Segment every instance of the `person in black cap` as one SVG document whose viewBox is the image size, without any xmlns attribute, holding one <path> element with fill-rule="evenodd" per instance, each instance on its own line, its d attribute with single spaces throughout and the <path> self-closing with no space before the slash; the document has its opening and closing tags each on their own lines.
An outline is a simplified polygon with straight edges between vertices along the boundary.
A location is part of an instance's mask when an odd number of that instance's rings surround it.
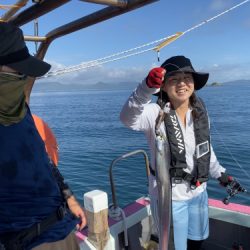
<svg viewBox="0 0 250 250">
<path fill-rule="evenodd" d="M 29 108 L 25 100 L 24 90 L 27 83 L 27 77 L 38 77 L 43 75 L 48 72 L 51 66 L 47 63 L 40 60 L 30 55 L 25 43 L 22 30 L 8 23 L 0 23 L 0 136 L 1 140 L 0 147 L 0 239 L 0 249 L 11 250 L 48 249 L 73 250 L 80 249 L 72 232 L 76 226 L 81 230 L 86 224 L 86 218 L 83 210 L 75 198 L 69 187 L 60 173 L 50 160 L 46 151 L 44 143 L 37 130 Z"/>
<path fill-rule="evenodd" d="M 197 250 L 201 248 L 202 241 L 207 238 L 209 233 L 208 224 L 208 201 L 206 188 L 209 173 L 214 178 L 219 178 L 223 185 L 227 185 L 233 179 L 225 173 L 225 169 L 219 163 L 216 157 L 210 142 L 210 136 L 208 116 L 205 106 L 202 100 L 196 95 L 196 91 L 204 87 L 210 74 L 195 71 L 189 59 L 181 55 L 172 57 L 168 59 L 159 67 L 152 69 L 147 76 L 135 90 L 124 105 L 120 114 L 120 118 L 125 126 L 134 130 L 145 132 L 150 149 L 151 158 L 149 182 L 149 192 L 151 200 L 151 209 L 157 228 L 158 226 L 158 207 L 157 209 L 158 197 L 157 184 L 155 174 L 156 170 L 155 161 L 156 122 L 160 121 L 159 116 L 160 110 L 163 110 L 164 115 L 157 132 L 165 139 L 165 150 L 168 157 L 168 162 L 166 163 L 169 167 L 172 186 L 172 210 L 175 245 L 175 250 Z M 151 98 L 152 94 L 158 96 L 157 103 L 151 103 Z"/>
</svg>

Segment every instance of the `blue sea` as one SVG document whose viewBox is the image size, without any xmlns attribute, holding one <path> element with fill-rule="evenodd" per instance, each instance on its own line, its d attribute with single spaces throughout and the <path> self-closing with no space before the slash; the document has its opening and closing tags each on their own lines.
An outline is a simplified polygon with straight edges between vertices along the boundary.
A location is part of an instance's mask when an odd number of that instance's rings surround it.
<svg viewBox="0 0 250 250">
<path fill-rule="evenodd" d="M 117 91 L 99 91 L 95 90 L 63 92 L 34 92 L 31 97 L 31 111 L 40 116 L 50 125 L 58 140 L 60 157 L 59 167 L 65 178 L 72 188 L 79 201 L 83 203 L 83 194 L 94 189 L 106 191 L 109 195 L 109 202 L 112 203 L 109 176 L 109 169 L 113 160 L 126 153 L 139 149 L 144 149 L 148 154 L 148 147 L 143 133 L 130 130 L 124 127 L 119 120 L 119 113 L 124 103 L 133 89 Z M 213 147 L 220 162 L 244 187 L 250 191 L 250 103 L 249 99 L 250 91 L 250 84 L 227 84 L 215 87 L 206 87 L 197 93 L 205 100 L 210 115 Z M 119 162 L 114 167 L 113 172 L 118 205 L 122 207 L 143 195 L 147 195 L 147 179 L 143 154 L 139 154 Z M 223 199 L 227 194 L 225 189 L 218 185 L 218 180 L 209 180 L 208 191 L 211 198 Z M 231 202 L 250 205 L 250 193 L 244 193 L 232 198 Z"/>
</svg>

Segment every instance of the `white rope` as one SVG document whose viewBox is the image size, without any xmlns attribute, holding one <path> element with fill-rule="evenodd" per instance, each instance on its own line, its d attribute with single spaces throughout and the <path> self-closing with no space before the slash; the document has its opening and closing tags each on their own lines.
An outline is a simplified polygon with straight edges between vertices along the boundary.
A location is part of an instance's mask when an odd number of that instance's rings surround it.
<svg viewBox="0 0 250 250">
<path fill-rule="evenodd" d="M 207 23 L 216 19 L 229 12 L 237 8 L 246 3 L 250 1 L 250 0 L 246 0 L 228 9 L 213 17 L 204 21 L 199 24 L 194 26 L 187 30 L 183 32 L 184 34 L 189 32 Z"/>
<path fill-rule="evenodd" d="M 169 36 L 150 42 L 137 47 L 133 48 L 106 56 L 98 59 L 82 63 L 78 65 L 68 67 L 49 72 L 45 75 L 39 78 L 45 78 L 59 75 L 78 71 L 89 68 L 98 66 L 107 63 L 112 62 L 123 59 L 133 56 L 148 52 L 154 50 L 158 46 L 154 46 L 147 49 L 141 50 L 144 48 L 166 40 L 171 38 L 175 36 L 177 34 L 174 34 Z M 183 32 L 181 36 L 202 26 L 203 25 L 208 23 L 235 9 L 250 1 L 250 0 L 246 0 L 222 12 L 217 15 L 202 22 L 190 28 Z"/>
<path fill-rule="evenodd" d="M 107 60 L 99 62 L 99 60 L 98 59 L 92 62 L 89 62 L 82 64 L 66 68 L 60 69 L 56 71 L 52 71 L 41 77 L 41 78 L 45 78 L 49 77 L 63 74 L 78 71 L 84 69 L 85 69 L 98 66 L 109 62 L 112 62 L 133 56 L 138 55 L 152 50 L 156 47 L 152 47 L 154 48 L 151 48 L 141 51 L 131 54 L 126 55 L 112 59 Z"/>
</svg>

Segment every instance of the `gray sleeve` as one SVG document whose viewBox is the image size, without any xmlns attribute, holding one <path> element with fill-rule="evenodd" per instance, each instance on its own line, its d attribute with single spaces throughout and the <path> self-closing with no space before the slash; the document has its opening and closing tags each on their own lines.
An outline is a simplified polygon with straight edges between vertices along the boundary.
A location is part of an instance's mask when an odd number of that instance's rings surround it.
<svg viewBox="0 0 250 250">
<path fill-rule="evenodd" d="M 120 113 L 120 119 L 121 121 L 125 126 L 134 130 L 141 131 L 145 131 L 155 123 L 155 105 L 150 105 L 151 99 L 152 94 L 153 94 L 159 91 L 159 89 L 149 88 L 147 86 L 145 80 L 134 90 L 134 91 L 128 99 L 124 105 Z"/>
</svg>

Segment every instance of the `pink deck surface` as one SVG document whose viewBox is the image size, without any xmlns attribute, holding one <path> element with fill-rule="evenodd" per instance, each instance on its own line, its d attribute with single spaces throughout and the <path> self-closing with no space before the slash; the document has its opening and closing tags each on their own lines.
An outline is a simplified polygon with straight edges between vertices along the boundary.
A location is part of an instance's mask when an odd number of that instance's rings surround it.
<svg viewBox="0 0 250 250">
<path fill-rule="evenodd" d="M 229 203 L 229 205 L 225 205 L 222 201 L 213 199 L 209 199 L 209 206 L 210 206 L 227 210 L 231 211 L 238 212 L 250 215 L 250 206 L 242 205 L 241 204 Z M 145 198 L 142 198 L 129 205 L 124 208 L 124 211 L 127 217 L 134 213 L 135 213 L 146 206 L 149 205 L 150 202 L 149 201 L 144 199 Z M 83 241 L 86 239 L 87 235 L 87 228 L 86 228 L 80 232 L 77 232 L 76 234 L 78 241 L 79 242 Z M 118 222 L 119 221 L 114 220 L 111 218 L 109 218 L 109 226 L 111 226 Z"/>
<path fill-rule="evenodd" d="M 80 241 L 84 241 L 87 237 L 87 230 L 82 230 L 81 232 L 77 231 L 75 234 L 78 240 Z"/>
<path fill-rule="evenodd" d="M 230 203 L 227 205 L 225 205 L 222 201 L 213 199 L 209 199 L 209 205 L 213 207 L 219 208 L 231 211 L 238 212 L 246 214 L 249 214 L 250 216 L 250 206 L 243 205 L 234 203 Z"/>
<path fill-rule="evenodd" d="M 126 217 L 130 216 L 130 215 L 135 213 L 140 210 L 146 206 L 150 204 L 150 202 L 149 201 L 144 199 L 145 198 L 142 198 L 138 200 L 131 204 L 130 204 L 123 209 L 126 216 Z M 112 219 L 113 218 L 109 218 L 109 226 L 111 226 L 116 223 L 117 223 L 117 221 Z"/>
</svg>

